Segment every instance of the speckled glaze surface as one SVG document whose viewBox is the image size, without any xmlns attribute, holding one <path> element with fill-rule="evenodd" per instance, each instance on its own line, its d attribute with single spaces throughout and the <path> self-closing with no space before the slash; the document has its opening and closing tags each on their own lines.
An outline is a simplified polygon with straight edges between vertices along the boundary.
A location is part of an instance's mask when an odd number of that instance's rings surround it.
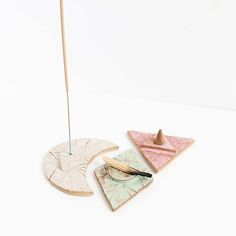
<svg viewBox="0 0 236 236">
<path fill-rule="evenodd" d="M 164 150 L 162 150 L 158 148 L 152 148 L 144 147 L 143 144 L 147 142 L 153 142 L 155 139 L 157 134 L 135 131 L 128 131 L 127 133 L 131 139 L 136 145 L 144 157 L 153 168 L 156 171 L 158 171 L 166 165 L 194 142 L 194 140 L 189 138 L 185 138 L 165 135 L 166 138 L 169 142 L 174 147 L 176 151 L 175 153 L 170 151 Z"/>
<path fill-rule="evenodd" d="M 46 177 L 53 186 L 62 191 L 68 194 L 80 196 L 88 196 L 93 194 L 93 192 L 89 185 L 87 181 L 87 168 L 90 162 L 97 156 L 106 152 L 111 151 L 118 149 L 117 145 L 112 143 L 105 140 L 95 139 L 80 139 L 72 140 L 72 148 L 73 152 L 71 156 L 69 156 L 68 149 L 68 142 L 62 143 L 52 148 L 46 155 L 44 159 L 43 166 L 44 172 Z"/>
<path fill-rule="evenodd" d="M 139 176 L 130 175 L 122 172 L 110 167 L 106 164 L 105 164 L 95 169 L 95 174 L 99 183 L 100 184 L 104 194 L 112 209 L 112 210 L 116 210 L 118 208 L 126 202 L 140 191 L 151 183 L 153 179 L 151 178 Z M 134 150 L 129 150 L 122 153 L 114 158 L 131 166 L 142 171 L 147 171 L 147 168 L 144 163 L 137 154 Z"/>
</svg>

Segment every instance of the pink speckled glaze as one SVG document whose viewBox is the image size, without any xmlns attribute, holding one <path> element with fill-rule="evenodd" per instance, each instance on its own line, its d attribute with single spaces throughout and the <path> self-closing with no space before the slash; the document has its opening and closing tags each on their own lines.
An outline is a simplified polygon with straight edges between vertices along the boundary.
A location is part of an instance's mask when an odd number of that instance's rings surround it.
<svg viewBox="0 0 236 236">
<path fill-rule="evenodd" d="M 142 147 L 142 144 L 148 141 L 154 141 L 156 137 L 156 134 L 134 131 L 128 131 L 129 136 L 139 149 L 141 153 L 142 153 L 144 157 L 155 170 L 156 171 L 158 171 L 172 160 L 184 150 L 194 142 L 194 140 L 189 138 L 185 138 L 179 137 L 169 136 L 165 135 L 166 139 L 170 142 L 175 149 L 176 153 L 165 150 L 162 150 L 158 148 L 152 148 Z"/>
</svg>

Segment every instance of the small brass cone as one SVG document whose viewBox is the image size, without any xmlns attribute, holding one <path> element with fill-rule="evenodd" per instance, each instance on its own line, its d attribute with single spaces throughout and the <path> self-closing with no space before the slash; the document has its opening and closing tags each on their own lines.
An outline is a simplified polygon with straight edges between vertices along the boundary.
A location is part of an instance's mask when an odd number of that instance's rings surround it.
<svg viewBox="0 0 236 236">
<path fill-rule="evenodd" d="M 161 128 L 158 132 L 158 133 L 154 142 L 155 144 L 159 145 L 163 145 L 165 143 L 165 139 L 162 131 Z"/>
</svg>

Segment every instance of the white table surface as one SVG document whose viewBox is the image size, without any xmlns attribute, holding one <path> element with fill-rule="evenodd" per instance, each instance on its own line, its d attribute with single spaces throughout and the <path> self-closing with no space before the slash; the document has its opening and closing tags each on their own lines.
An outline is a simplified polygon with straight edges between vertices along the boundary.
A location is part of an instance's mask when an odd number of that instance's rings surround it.
<svg viewBox="0 0 236 236">
<path fill-rule="evenodd" d="M 1 192 L 0 199 L 0 235 L 59 235 L 123 235 L 160 235 L 228 235 L 236 235 L 235 223 L 236 215 L 236 158 L 235 154 L 236 112 L 230 111 L 151 101 L 132 98 L 126 98 L 97 94 L 71 92 L 72 112 L 72 132 L 73 138 L 81 138 L 86 137 L 106 139 L 117 143 L 120 147 L 119 151 L 111 153 L 110 156 L 134 147 L 126 135 L 128 129 L 155 132 L 161 127 L 166 134 L 194 138 L 196 143 L 188 149 L 164 169 L 154 176 L 154 182 L 148 187 L 116 212 L 110 210 L 95 178 L 93 172 L 94 168 L 102 163 L 101 158 L 96 158 L 88 168 L 88 181 L 94 191 L 94 195 L 90 197 L 80 197 L 70 196 L 60 192 L 49 184 L 44 176 L 42 169 L 42 163 L 45 153 L 53 146 L 65 141 L 67 137 L 67 125 L 65 93 L 63 89 L 36 89 L 32 87 L 15 87 L 1 86 L 0 101 L 1 113 L 0 132 L 1 150 L 0 179 Z"/>
</svg>

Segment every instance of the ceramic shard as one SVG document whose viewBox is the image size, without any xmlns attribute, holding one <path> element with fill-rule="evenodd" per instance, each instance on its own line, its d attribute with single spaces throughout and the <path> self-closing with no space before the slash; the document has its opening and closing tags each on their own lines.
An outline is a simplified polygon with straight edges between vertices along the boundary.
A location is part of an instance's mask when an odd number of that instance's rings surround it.
<svg viewBox="0 0 236 236">
<path fill-rule="evenodd" d="M 118 146 L 110 142 L 104 140 L 94 139 L 81 139 L 77 140 L 72 140 L 72 155 L 69 155 L 68 150 L 68 144 L 67 142 L 60 144 L 53 148 L 47 153 L 45 157 L 43 166 L 45 174 L 50 183 L 59 190 L 72 195 L 77 195 L 88 196 L 94 193 L 93 192 L 88 183 L 86 174 L 89 163 L 97 156 L 106 152 L 112 151 L 118 149 Z"/>
<path fill-rule="evenodd" d="M 163 145 L 156 145 L 154 142 L 156 138 L 156 134 L 136 131 L 127 131 L 128 135 L 140 151 L 144 157 L 151 166 L 156 172 L 158 171 L 165 166 L 170 162 L 177 156 L 194 142 L 194 140 L 190 138 L 185 138 L 165 135 L 166 143 Z"/>
<path fill-rule="evenodd" d="M 151 178 L 135 175 L 130 175 L 110 167 L 106 164 L 105 164 L 95 169 L 95 174 L 105 196 L 112 210 L 115 210 L 121 206 L 129 200 L 134 196 L 140 191 L 146 187 L 151 183 L 153 179 Z M 147 171 L 147 167 L 134 150 L 128 150 L 115 157 L 115 159 L 141 171 Z"/>
</svg>

